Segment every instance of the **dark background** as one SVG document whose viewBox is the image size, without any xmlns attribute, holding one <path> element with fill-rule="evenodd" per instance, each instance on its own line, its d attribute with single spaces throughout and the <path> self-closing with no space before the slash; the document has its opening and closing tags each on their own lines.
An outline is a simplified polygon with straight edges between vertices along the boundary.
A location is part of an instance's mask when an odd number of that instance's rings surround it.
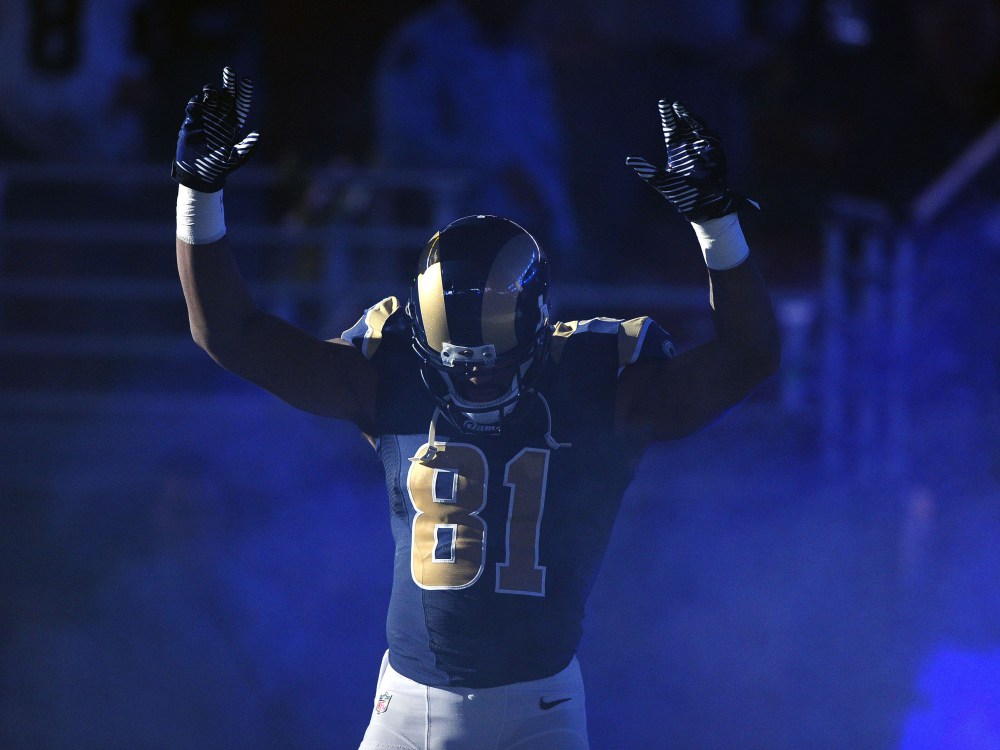
<svg viewBox="0 0 1000 750">
<path fill-rule="evenodd" d="M 991 0 L 782 0 L 548 3 L 535 0 L 515 27 L 549 64 L 565 186 L 575 206 L 580 243 L 554 252 L 558 317 L 653 314 L 685 348 L 710 335 L 703 267 L 691 229 L 623 164 L 627 154 L 660 157 L 657 99 L 682 99 L 723 135 L 733 185 L 763 205 L 741 221 L 778 304 L 785 336 L 784 369 L 744 405 L 693 439 L 651 448 L 629 493 L 589 608 L 582 651 L 593 748 L 1000 748 L 1000 451 L 999 173 L 989 129 L 1000 113 L 1000 7 Z M 360 242 L 333 299 L 295 291 L 322 277 L 323 247 L 294 232 L 369 225 L 391 212 L 357 176 L 392 166 L 379 146 L 375 72 L 394 29 L 429 3 L 207 2 L 18 2 L 0 1 L 1 56 L 0 371 L 0 746 L 14 748 L 353 748 L 367 725 L 381 655 L 392 551 L 380 468 L 353 429 L 296 412 L 215 367 L 190 341 L 172 254 L 174 185 L 167 174 L 185 101 L 228 63 L 257 82 L 252 124 L 262 135 L 254 160 L 226 186 L 227 223 L 245 273 L 264 305 L 321 335 L 337 335 L 380 295 L 404 290 L 417 241 L 391 253 Z M 975 166 L 954 191 L 937 192 L 950 168 L 979 143 Z M 828 265 L 836 227 L 848 236 L 843 270 Z M 947 196 L 933 216 L 917 215 L 922 196 Z M 893 266 L 904 240 L 914 249 L 911 271 Z M 260 226 L 290 233 L 264 240 Z M 323 169 L 354 176 L 327 182 Z"/>
</svg>

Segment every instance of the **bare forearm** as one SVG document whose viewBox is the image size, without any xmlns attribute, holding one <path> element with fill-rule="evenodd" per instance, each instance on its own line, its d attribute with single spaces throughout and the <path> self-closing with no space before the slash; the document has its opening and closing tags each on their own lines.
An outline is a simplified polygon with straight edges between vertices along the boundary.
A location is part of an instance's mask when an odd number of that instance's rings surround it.
<svg viewBox="0 0 1000 750">
<path fill-rule="evenodd" d="M 753 260 L 748 257 L 738 265 L 726 270 L 710 270 L 715 338 L 668 360 L 627 367 L 619 379 L 619 429 L 638 446 L 692 434 L 711 424 L 746 397 L 778 368 L 780 347 L 777 325 L 768 292 Z"/>
<path fill-rule="evenodd" d="M 260 313 L 253 302 L 230 249 L 228 239 L 224 237 L 219 241 L 206 245 L 192 245 L 179 239 L 176 243 L 178 270 L 187 307 L 192 336 L 197 343 L 217 359 L 225 358 L 226 352 L 238 351 L 243 336 L 255 317 Z"/>
<path fill-rule="evenodd" d="M 211 244 L 193 246 L 177 240 L 178 265 L 194 339 L 217 362 L 231 372 L 267 390 L 300 409 L 325 416 L 347 419 L 371 432 L 371 413 L 377 379 L 360 353 L 345 342 L 327 342 L 310 335 L 290 323 L 259 309 L 253 302 L 227 243 L 225 239 Z"/>
<path fill-rule="evenodd" d="M 294 372 L 296 363 L 306 368 L 326 359 L 316 353 L 328 345 L 256 306 L 239 271 L 227 239 L 207 245 L 191 245 L 177 240 L 178 266 L 188 311 L 192 335 L 196 342 L 224 367 L 270 390 L 281 389 L 290 378 L 282 377 L 282 373 Z"/>
<path fill-rule="evenodd" d="M 735 267 L 727 270 L 710 270 L 711 297 L 717 345 L 728 357 L 745 372 L 747 379 L 761 381 L 776 370 L 780 361 L 780 340 L 779 331 L 771 299 L 761 275 L 751 256 Z"/>
</svg>

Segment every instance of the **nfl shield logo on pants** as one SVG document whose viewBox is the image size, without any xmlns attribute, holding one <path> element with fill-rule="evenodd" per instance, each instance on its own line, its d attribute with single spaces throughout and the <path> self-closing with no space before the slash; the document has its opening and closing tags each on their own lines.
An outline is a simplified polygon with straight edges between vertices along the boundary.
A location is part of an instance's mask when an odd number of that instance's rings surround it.
<svg viewBox="0 0 1000 750">
<path fill-rule="evenodd" d="M 379 696 L 376 702 L 375 708 L 376 714 L 381 714 L 387 711 L 392 695 L 387 692 Z"/>
</svg>

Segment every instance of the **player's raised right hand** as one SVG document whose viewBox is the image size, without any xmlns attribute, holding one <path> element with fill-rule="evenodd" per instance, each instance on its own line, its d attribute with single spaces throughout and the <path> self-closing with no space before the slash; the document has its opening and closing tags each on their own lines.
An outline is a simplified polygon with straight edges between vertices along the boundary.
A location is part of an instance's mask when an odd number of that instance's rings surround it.
<svg viewBox="0 0 1000 750">
<path fill-rule="evenodd" d="M 172 166 L 172 177 L 181 184 L 199 192 L 215 192 L 223 188 L 228 175 L 247 161 L 256 146 L 259 135 L 256 131 L 245 133 L 252 95 L 253 84 L 250 78 L 239 78 L 231 68 L 227 67 L 223 70 L 221 90 L 210 84 L 188 102 L 178 138 L 175 159 Z"/>
</svg>

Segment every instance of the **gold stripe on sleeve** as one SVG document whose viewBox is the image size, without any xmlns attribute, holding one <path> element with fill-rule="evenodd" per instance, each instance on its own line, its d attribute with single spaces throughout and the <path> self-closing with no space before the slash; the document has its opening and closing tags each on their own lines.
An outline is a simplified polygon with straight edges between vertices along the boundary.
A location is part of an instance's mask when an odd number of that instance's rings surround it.
<svg viewBox="0 0 1000 750">
<path fill-rule="evenodd" d="M 549 356 L 557 363 L 560 359 L 564 348 L 569 339 L 577 330 L 579 324 L 577 320 L 568 322 L 559 322 L 555 323 L 549 345 Z"/>
<path fill-rule="evenodd" d="M 393 296 L 385 299 L 368 309 L 365 314 L 364 321 L 367 328 L 362 346 L 362 352 L 367 359 L 372 359 L 382 339 L 382 332 L 385 324 L 389 317 L 399 309 L 400 305 L 399 300 Z"/>
<path fill-rule="evenodd" d="M 638 359 L 647 330 L 652 323 L 648 317 L 644 316 L 624 321 L 619 325 L 618 332 L 619 366 L 620 368 L 633 363 Z"/>
</svg>

